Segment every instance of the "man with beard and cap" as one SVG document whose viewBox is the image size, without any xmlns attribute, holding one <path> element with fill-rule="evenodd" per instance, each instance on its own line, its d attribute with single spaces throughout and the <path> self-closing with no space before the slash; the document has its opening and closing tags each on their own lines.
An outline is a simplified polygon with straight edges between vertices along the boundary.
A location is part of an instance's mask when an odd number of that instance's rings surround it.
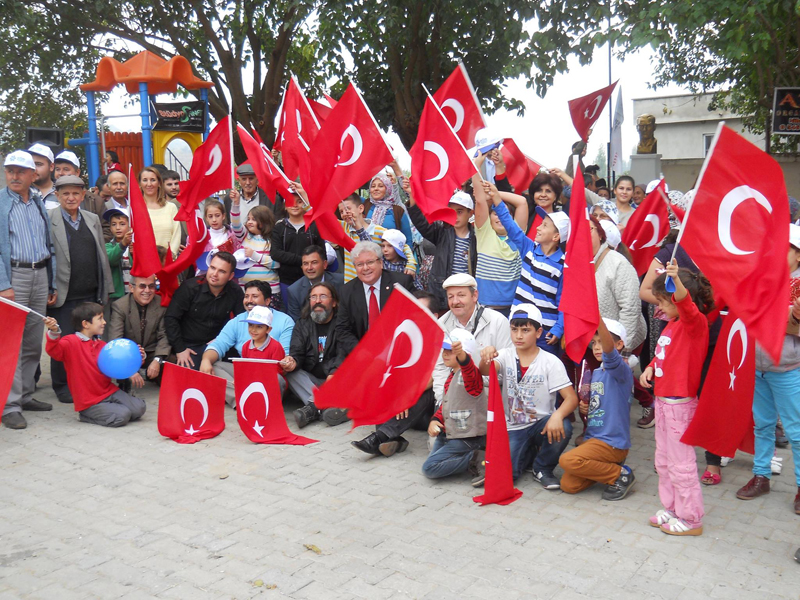
<svg viewBox="0 0 800 600">
<path fill-rule="evenodd" d="M 294 411 L 294 417 L 298 427 L 302 428 L 314 421 L 321 419 L 330 425 L 335 425 L 343 422 L 344 410 L 333 408 L 318 410 L 313 402 L 313 390 L 324 383 L 344 361 L 345 355 L 337 349 L 335 324 L 338 311 L 338 294 L 335 286 L 329 282 L 320 282 L 311 286 L 301 317 L 296 323 L 292 335 L 290 351 L 281 363 L 287 378 L 289 387 L 305 405 Z"/>
<path fill-rule="evenodd" d="M 235 406 L 235 397 L 233 383 L 233 363 L 223 360 L 232 349 L 239 356 L 245 344 L 251 340 L 246 319 L 250 311 L 256 306 L 269 307 L 272 297 L 270 285 L 264 281 L 256 280 L 245 283 L 243 301 L 244 311 L 228 322 L 214 339 L 209 342 L 203 355 L 199 368 L 201 372 L 218 376 L 227 380 L 226 400 L 230 406 Z M 270 336 L 281 344 L 288 354 L 294 323 L 288 315 L 270 308 L 273 315 Z M 279 378 L 282 393 L 285 388 L 284 378 Z"/>
<path fill-rule="evenodd" d="M 34 143 L 28 150 L 34 161 L 36 174 L 33 187 L 38 190 L 42 197 L 46 209 L 49 210 L 60 207 L 53 182 L 54 164 L 54 156 L 52 150 L 46 145 L 42 143 Z"/>
</svg>

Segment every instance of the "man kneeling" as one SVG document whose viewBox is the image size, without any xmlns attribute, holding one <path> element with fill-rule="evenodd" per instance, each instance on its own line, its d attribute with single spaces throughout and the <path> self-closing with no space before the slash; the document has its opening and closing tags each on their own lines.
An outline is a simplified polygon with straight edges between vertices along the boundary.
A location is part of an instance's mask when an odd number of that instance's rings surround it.
<svg viewBox="0 0 800 600">
<path fill-rule="evenodd" d="M 619 353 L 626 344 L 626 332 L 622 323 L 609 319 L 601 319 L 592 343 L 592 350 L 595 358 L 602 361 L 602 366 L 592 372 L 589 404 L 581 403 L 580 410 L 588 413 L 585 441 L 578 447 L 561 455 L 559 463 L 564 472 L 561 481 L 561 490 L 567 493 L 578 493 L 597 482 L 608 484 L 601 497 L 605 500 L 615 501 L 623 499 L 634 485 L 634 473 L 624 463 L 631 445 L 630 434 L 630 399 L 633 387 L 633 373 Z"/>
<path fill-rule="evenodd" d="M 87 302 L 76 306 L 71 315 L 72 325 L 76 333 L 62 337 L 60 328 L 56 320 L 50 316 L 45 319 L 47 330 L 46 352 L 54 359 L 64 363 L 68 385 L 74 400 L 74 408 L 79 414 L 79 421 L 110 427 L 120 427 L 138 419 L 145 413 L 146 407 L 144 400 L 130 395 L 111 383 L 111 379 L 102 373 L 97 366 L 98 355 L 106 343 L 100 340 L 105 328 L 104 309 L 100 304 Z M 139 349 L 144 361 L 145 354 L 140 345 Z"/>
</svg>

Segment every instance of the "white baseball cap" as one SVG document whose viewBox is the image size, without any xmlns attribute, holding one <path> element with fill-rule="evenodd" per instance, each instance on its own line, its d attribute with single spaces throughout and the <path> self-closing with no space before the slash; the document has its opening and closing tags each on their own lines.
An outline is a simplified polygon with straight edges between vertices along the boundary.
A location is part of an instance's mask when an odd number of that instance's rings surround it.
<svg viewBox="0 0 800 600">
<path fill-rule="evenodd" d="M 29 153 L 38 155 L 47 158 L 52 164 L 54 161 L 54 156 L 52 150 L 47 146 L 43 144 L 39 143 L 34 143 L 28 150 Z"/>
<path fill-rule="evenodd" d="M 480 362 L 480 349 L 476 340 L 473 334 L 466 329 L 456 328 L 452 331 L 445 334 L 443 341 L 443 349 L 452 349 L 452 343 L 461 342 L 463 350 L 470 355 L 473 361 Z"/>
<path fill-rule="evenodd" d="M 64 150 L 56 156 L 54 162 L 62 161 L 67 162 L 73 165 L 80 170 L 80 162 L 76 154 L 68 150 Z"/>
<path fill-rule="evenodd" d="M 497 147 L 503 142 L 504 138 L 496 134 L 491 128 L 485 127 L 478 131 L 475 136 L 475 145 L 480 153 L 484 154 Z"/>
<path fill-rule="evenodd" d="M 603 321 L 607 328 L 609 332 L 615 335 L 621 339 L 624 345 L 627 345 L 627 333 L 626 329 L 623 324 L 618 321 L 611 319 L 603 317 Z"/>
<path fill-rule="evenodd" d="M 450 287 L 471 287 L 477 290 L 477 283 L 474 277 L 464 273 L 450 275 L 442 284 L 442 288 L 446 289 Z"/>
<path fill-rule="evenodd" d="M 256 324 L 265 325 L 271 327 L 273 316 L 271 311 L 268 307 L 262 306 L 255 306 L 249 313 L 246 322 L 249 324 Z"/>
<path fill-rule="evenodd" d="M 799 250 L 800 250 L 800 226 L 794 224 L 790 224 L 790 239 L 789 237 L 790 245 L 792 246 Z"/>
<path fill-rule="evenodd" d="M 621 242 L 621 233 L 618 227 L 611 221 L 603 219 L 604 220 L 598 220 L 605 233 L 606 237 L 606 242 L 611 248 L 616 249 Z"/>
<path fill-rule="evenodd" d="M 542 321 L 542 315 L 540 309 L 531 303 L 522 303 L 512 307 L 509 317 L 509 321 L 516 319 L 529 319 L 541 325 Z"/>
<path fill-rule="evenodd" d="M 15 166 L 35 170 L 35 164 L 30 153 L 20 150 L 11 152 L 7 155 L 4 162 L 4 166 Z"/>
<path fill-rule="evenodd" d="M 565 213 L 561 211 L 556 211 L 548 214 L 543 208 L 536 206 L 536 212 L 543 218 L 549 217 L 555 225 L 559 233 L 561 239 L 560 242 L 566 243 L 569 237 L 571 224 L 570 223 L 569 216 Z"/>
<path fill-rule="evenodd" d="M 661 181 L 660 179 L 654 179 L 649 182 L 646 187 L 645 194 L 649 194 L 658 186 Z M 665 192 L 669 194 L 669 188 L 665 181 Z"/>
<path fill-rule="evenodd" d="M 387 229 L 382 236 L 382 240 L 389 242 L 400 256 L 404 256 L 404 247 L 406 244 L 406 237 L 401 231 L 394 229 Z"/>
<path fill-rule="evenodd" d="M 470 210 L 474 210 L 474 204 L 473 200 L 470 195 L 466 193 L 461 191 L 457 191 L 452 196 L 449 201 L 450 204 L 456 204 L 464 207 Z"/>
</svg>

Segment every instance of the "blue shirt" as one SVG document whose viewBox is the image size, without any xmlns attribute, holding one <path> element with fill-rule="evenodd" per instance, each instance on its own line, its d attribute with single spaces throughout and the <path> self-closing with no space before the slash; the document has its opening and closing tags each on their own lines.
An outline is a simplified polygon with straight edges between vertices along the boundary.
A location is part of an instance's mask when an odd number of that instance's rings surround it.
<svg viewBox="0 0 800 600">
<path fill-rule="evenodd" d="M 246 321 L 248 314 L 246 311 L 235 317 L 226 324 L 214 340 L 209 343 L 206 350 L 214 349 L 221 360 L 229 350 L 235 347 L 241 356 L 244 345 L 251 340 Z M 289 347 L 295 322 L 288 315 L 270 308 L 273 316 L 272 329 L 268 336 L 277 340 L 283 347 L 287 356 L 289 353 Z"/>
<path fill-rule="evenodd" d="M 44 216 L 31 196 L 35 193 L 39 193 L 31 189 L 28 202 L 24 202 L 20 196 L 8 188 L 7 190 L 12 199 L 11 209 L 9 213 L 9 238 L 11 249 L 11 260 L 27 263 L 36 263 L 50 258 L 50 253 L 47 244 L 47 224 Z"/>
<path fill-rule="evenodd" d="M 63 218 L 73 229 L 77 231 L 79 229 L 82 217 L 81 216 L 80 209 L 77 214 L 77 219 L 73 221 L 69 213 L 61 206 L 61 214 Z"/>
<path fill-rule="evenodd" d="M 630 402 L 633 386 L 633 375 L 631 369 L 624 361 L 615 348 L 610 354 L 603 353 L 603 362 L 601 367 L 593 371 L 592 375 L 590 399 L 585 439 L 595 438 L 617 449 L 624 450 L 631 448 L 630 427 Z"/>
</svg>

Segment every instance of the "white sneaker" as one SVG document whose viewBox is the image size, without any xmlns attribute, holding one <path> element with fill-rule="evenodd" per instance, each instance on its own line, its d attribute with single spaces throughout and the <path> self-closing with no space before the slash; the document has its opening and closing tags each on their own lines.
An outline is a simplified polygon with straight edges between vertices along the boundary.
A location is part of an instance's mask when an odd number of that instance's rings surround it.
<svg viewBox="0 0 800 600">
<path fill-rule="evenodd" d="M 734 457 L 721 457 L 721 467 L 725 467 L 731 462 L 734 460 Z"/>
<path fill-rule="evenodd" d="M 782 471 L 782 457 L 773 456 L 771 460 L 771 472 L 776 475 L 780 475 Z"/>
</svg>

